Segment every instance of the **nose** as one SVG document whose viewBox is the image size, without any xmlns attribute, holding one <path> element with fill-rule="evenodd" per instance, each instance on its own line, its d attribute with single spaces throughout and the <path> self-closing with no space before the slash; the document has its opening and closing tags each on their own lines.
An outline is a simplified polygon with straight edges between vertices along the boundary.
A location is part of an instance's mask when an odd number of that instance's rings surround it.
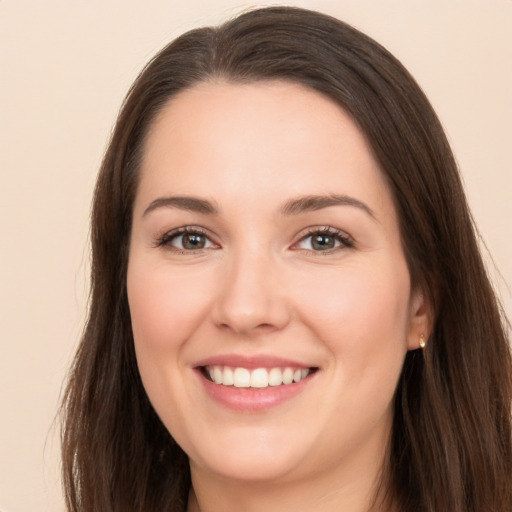
<svg viewBox="0 0 512 512">
<path fill-rule="evenodd" d="M 290 303 L 286 296 L 285 288 L 279 276 L 279 270 L 275 261 L 270 257 L 266 257 L 257 251 L 252 252 L 247 251 L 228 260 L 222 276 L 222 282 L 213 311 L 215 323 L 218 327 L 248 338 L 261 334 L 281 330 L 289 323 L 291 315 Z"/>
</svg>

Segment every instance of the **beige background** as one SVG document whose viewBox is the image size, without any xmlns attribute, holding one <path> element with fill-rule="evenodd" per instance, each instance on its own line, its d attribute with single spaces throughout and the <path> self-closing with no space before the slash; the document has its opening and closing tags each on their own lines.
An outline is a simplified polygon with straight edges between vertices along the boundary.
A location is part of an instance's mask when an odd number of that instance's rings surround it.
<svg viewBox="0 0 512 512">
<path fill-rule="evenodd" d="M 1 251 L 0 319 L 1 333 L 0 383 L 0 510 L 6 512 L 63 511 L 58 480 L 58 441 L 52 426 L 64 375 L 77 342 L 86 311 L 88 256 L 87 240 L 89 207 L 95 174 L 122 97 L 142 65 L 171 38 L 193 26 L 216 23 L 256 3 L 233 0 L 136 0 L 0 0 L 0 52 L 2 75 L 0 83 L 0 229 Z M 512 277 L 511 178 L 512 60 L 512 0 L 381 0 L 303 0 L 288 3 L 327 11 L 369 33 L 400 58 L 422 85 L 444 123 L 461 167 L 476 221 L 503 277 L 493 268 L 491 272 L 498 284 L 510 319 L 512 311 Z"/>
</svg>

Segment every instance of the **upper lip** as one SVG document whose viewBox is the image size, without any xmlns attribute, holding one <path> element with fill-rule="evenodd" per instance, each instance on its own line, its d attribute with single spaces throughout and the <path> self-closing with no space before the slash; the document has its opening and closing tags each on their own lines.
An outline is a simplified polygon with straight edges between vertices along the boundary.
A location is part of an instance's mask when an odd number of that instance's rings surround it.
<svg viewBox="0 0 512 512">
<path fill-rule="evenodd" d="M 194 363 L 193 367 L 198 368 L 208 366 L 223 366 L 238 367 L 250 369 L 261 368 L 288 367 L 308 369 L 313 367 L 311 365 L 302 363 L 298 361 L 281 357 L 270 355 L 260 355 L 250 356 L 234 354 L 225 354 L 206 358 Z"/>
</svg>

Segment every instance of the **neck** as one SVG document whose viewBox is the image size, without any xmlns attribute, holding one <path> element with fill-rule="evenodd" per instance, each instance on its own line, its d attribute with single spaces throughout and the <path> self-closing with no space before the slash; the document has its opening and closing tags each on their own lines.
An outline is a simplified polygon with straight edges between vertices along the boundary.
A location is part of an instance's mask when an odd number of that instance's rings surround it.
<svg viewBox="0 0 512 512">
<path fill-rule="evenodd" d="M 286 509 L 296 512 L 338 512 L 342 510 L 348 512 L 391 512 L 391 508 L 384 505 L 382 492 L 377 491 L 386 487 L 380 485 L 382 478 L 381 470 L 377 467 L 372 472 L 362 468 L 352 467 L 350 472 L 343 474 L 331 469 L 306 480 L 285 479 L 278 481 L 266 481 L 248 482 L 213 475 L 191 464 L 192 482 L 187 512 L 248 512 L 281 512 Z"/>
</svg>

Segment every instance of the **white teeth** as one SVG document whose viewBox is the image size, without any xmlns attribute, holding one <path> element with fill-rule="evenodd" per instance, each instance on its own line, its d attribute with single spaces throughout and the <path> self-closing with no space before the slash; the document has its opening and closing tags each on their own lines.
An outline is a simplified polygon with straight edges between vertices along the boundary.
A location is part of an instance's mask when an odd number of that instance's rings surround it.
<svg viewBox="0 0 512 512">
<path fill-rule="evenodd" d="M 234 370 L 233 379 L 235 387 L 239 387 L 243 388 L 250 387 L 251 375 L 248 369 L 238 367 Z"/>
<path fill-rule="evenodd" d="M 268 382 L 270 386 L 278 386 L 282 384 L 282 371 L 278 368 L 272 368 L 269 373 Z"/>
<path fill-rule="evenodd" d="M 268 369 L 266 368 L 258 368 L 251 370 L 241 367 L 218 366 L 206 366 L 206 370 L 211 380 L 217 384 L 227 386 L 232 386 L 240 388 L 266 388 L 269 386 L 274 386 L 287 385 L 299 382 L 309 375 L 310 370 L 305 368 L 296 368 L 288 367 L 284 368 L 276 367 Z"/>
<path fill-rule="evenodd" d="M 263 368 L 259 368 L 252 371 L 251 376 L 251 387 L 258 388 L 263 388 L 268 387 L 269 381 L 269 376 L 267 370 Z"/>
<path fill-rule="evenodd" d="M 223 380 L 223 373 L 221 368 L 219 367 L 214 367 L 214 375 L 213 379 L 215 383 L 220 384 L 222 384 Z"/>
<path fill-rule="evenodd" d="M 286 384 L 291 384 L 293 381 L 293 377 L 294 373 L 292 369 L 288 367 L 284 369 L 283 376 L 283 384 L 288 385 Z"/>
<path fill-rule="evenodd" d="M 223 380 L 222 384 L 226 385 L 227 386 L 234 385 L 234 379 L 233 370 L 229 367 L 225 367 L 223 373 Z"/>
</svg>

